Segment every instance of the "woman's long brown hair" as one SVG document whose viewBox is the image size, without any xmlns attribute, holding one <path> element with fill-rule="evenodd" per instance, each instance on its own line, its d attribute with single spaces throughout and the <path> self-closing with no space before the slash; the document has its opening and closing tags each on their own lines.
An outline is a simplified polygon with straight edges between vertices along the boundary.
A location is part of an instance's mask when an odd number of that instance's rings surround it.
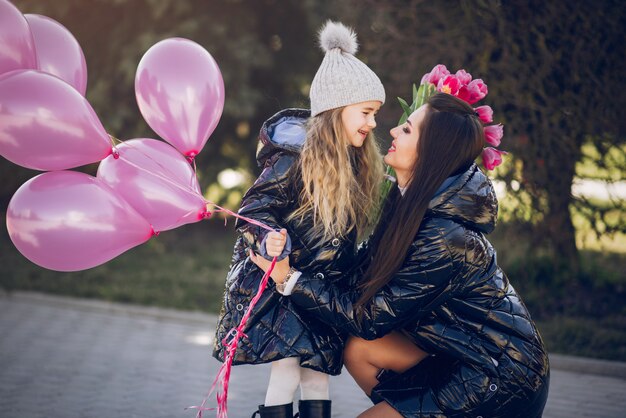
<svg viewBox="0 0 626 418">
<path fill-rule="evenodd" d="M 484 145 L 484 134 L 482 124 L 469 104 L 449 94 L 437 93 L 428 100 L 425 117 L 418 129 L 417 156 L 410 181 L 402 198 L 398 193 L 392 194 L 388 200 L 383 211 L 383 216 L 374 234 L 370 249 L 373 255 L 372 260 L 364 275 L 361 287 L 363 292 L 356 306 L 362 308 L 370 301 L 377 292 L 389 282 L 402 265 L 410 246 L 418 232 L 430 201 L 439 187 L 449 176 L 468 168 L 481 152 Z"/>
</svg>

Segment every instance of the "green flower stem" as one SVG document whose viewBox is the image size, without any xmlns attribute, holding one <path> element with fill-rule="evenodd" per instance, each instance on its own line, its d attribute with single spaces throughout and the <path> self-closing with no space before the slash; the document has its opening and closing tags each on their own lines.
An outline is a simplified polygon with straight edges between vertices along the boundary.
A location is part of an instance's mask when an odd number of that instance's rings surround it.
<svg viewBox="0 0 626 418">
<path fill-rule="evenodd" d="M 412 113 L 426 102 L 436 91 L 436 87 L 430 83 L 419 85 L 419 89 L 414 83 L 413 85 L 412 94 L 413 100 L 410 106 L 408 104 L 403 98 L 397 98 L 403 110 L 403 113 L 399 120 L 398 125 L 405 123 L 411 113 Z M 386 166 L 385 174 L 385 178 L 381 187 L 381 197 L 379 206 L 381 209 L 395 181 L 389 180 L 389 177 L 396 178 L 395 171 L 390 166 Z"/>
</svg>

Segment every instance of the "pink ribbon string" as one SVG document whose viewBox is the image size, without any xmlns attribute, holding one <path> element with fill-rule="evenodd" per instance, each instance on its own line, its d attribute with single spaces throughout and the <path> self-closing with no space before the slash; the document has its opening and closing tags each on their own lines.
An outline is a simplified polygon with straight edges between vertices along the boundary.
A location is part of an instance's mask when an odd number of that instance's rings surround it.
<svg viewBox="0 0 626 418">
<path fill-rule="evenodd" d="M 261 280 L 257 293 L 251 301 L 247 310 L 237 327 L 230 330 L 222 342 L 225 350 L 224 362 L 220 368 L 207 394 L 200 406 L 191 406 L 184 409 L 197 409 L 196 418 L 202 418 L 202 412 L 217 409 L 217 418 L 227 418 L 227 403 L 229 384 L 233 360 L 241 337 L 247 337 L 243 331 L 254 308 L 267 286 L 269 279 L 277 261 L 275 256 L 270 267 Z M 139 170 L 156 176 L 184 192 L 199 196 L 198 192 L 190 186 L 183 185 L 157 173 L 151 172 L 127 159 L 115 148 L 115 138 L 111 136 L 113 144 L 113 154 L 115 159 L 122 159 L 128 164 Z M 269 231 L 275 230 L 264 223 L 242 216 L 226 208 L 221 207 L 201 196 L 207 206 L 211 205 L 215 208 L 213 212 L 221 212 L 232 216 Z M 216 396 L 217 408 L 209 408 L 205 407 L 211 394 L 217 389 Z M 126 145 L 150 159 L 166 172 L 170 171 L 134 146 L 127 144 Z M 207 209 L 202 218 L 211 218 L 212 212 Z M 196 172 L 195 159 L 187 157 Z M 158 236 L 158 231 L 153 233 Z"/>
<path fill-rule="evenodd" d="M 164 181 L 174 187 L 184 192 L 203 199 L 206 205 L 210 205 L 217 209 L 212 212 L 222 212 L 269 231 L 273 231 L 274 229 L 256 220 L 242 216 L 228 209 L 224 208 L 205 198 L 190 186 L 183 185 L 157 173 L 152 172 L 131 161 L 124 156 L 120 154 L 118 150 L 114 147 L 114 151 L 118 156 L 117 158 L 122 159 L 124 162 L 140 171 L 153 175 Z M 166 172 L 169 170 L 161 164 L 154 160 L 148 155 L 138 148 L 126 143 L 126 146 L 142 154 L 147 158 L 151 160 Z M 211 211 L 207 211 L 202 217 L 207 218 L 211 217 Z M 195 172 L 195 160 L 192 160 L 192 162 Z"/>
<path fill-rule="evenodd" d="M 263 223 L 250 218 L 245 217 L 238 214 L 228 209 L 219 206 L 207 200 L 207 203 L 213 205 L 216 209 L 212 212 L 222 212 L 237 218 L 245 221 L 251 224 L 270 231 L 274 231 L 274 229 L 268 226 Z"/>
<path fill-rule="evenodd" d="M 202 412 L 216 409 L 214 408 L 206 408 L 205 406 L 211 394 L 218 388 L 216 393 L 217 409 L 217 418 L 227 418 L 227 402 L 230 376 L 231 376 L 232 363 L 234 359 L 240 338 L 246 336 L 243 331 L 254 308 L 267 286 L 269 279 L 277 261 L 276 257 L 274 257 L 270 267 L 261 280 L 257 293 L 251 301 L 247 310 L 237 327 L 230 330 L 222 341 L 225 351 L 225 355 L 224 362 L 220 368 L 213 382 L 211 387 L 200 406 L 191 406 L 185 409 L 197 409 L 196 418 L 202 418 Z"/>
<path fill-rule="evenodd" d="M 164 172 L 168 174 L 172 177 L 175 177 L 174 173 L 166 166 L 157 161 L 137 147 L 133 145 L 128 141 L 121 141 L 113 136 L 109 135 L 113 144 L 112 153 L 115 159 L 119 159 L 121 155 L 116 145 L 123 144 L 126 148 L 131 149 L 140 154 L 144 157 L 149 160 L 157 166 Z M 163 180 L 180 189 L 197 196 L 199 194 L 192 188 L 192 184 L 184 186 L 179 183 L 173 181 L 168 178 L 156 173 L 150 171 L 134 163 L 128 159 L 122 156 L 122 160 L 133 167 L 145 173 L 151 174 Z M 194 172 L 197 173 L 195 159 L 192 157 L 185 157 L 192 167 Z"/>
</svg>

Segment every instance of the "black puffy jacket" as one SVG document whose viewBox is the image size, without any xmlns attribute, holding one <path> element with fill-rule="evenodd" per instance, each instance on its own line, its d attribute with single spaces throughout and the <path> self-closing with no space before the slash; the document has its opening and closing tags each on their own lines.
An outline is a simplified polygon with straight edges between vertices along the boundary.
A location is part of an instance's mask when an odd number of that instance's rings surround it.
<svg viewBox="0 0 626 418">
<path fill-rule="evenodd" d="M 306 219 L 301 223 L 295 220 L 287 221 L 287 216 L 297 208 L 301 186 L 293 168 L 305 137 L 305 123 L 310 114 L 309 110 L 288 109 L 280 112 L 265 122 L 260 133 L 261 148 L 257 155 L 258 163 L 264 168 L 258 179 L 245 195 L 238 213 L 243 216 L 257 220 L 275 229 L 286 228 L 291 239 L 291 258 L 293 266 L 310 271 L 319 279 L 330 283 L 344 277 L 345 273 L 354 265 L 356 233 L 351 233 L 344 237 L 338 236 L 326 242 L 307 236 L 312 226 L 311 220 Z M 244 332 L 248 336 L 241 339 L 233 364 L 254 364 L 270 362 L 288 357 L 300 357 L 301 366 L 334 375 L 341 373 L 344 334 L 295 309 L 290 299 L 277 293 L 271 280 L 268 287 L 255 307 Z M 248 258 L 246 250 L 251 247 L 258 253 L 259 247 L 268 231 L 238 219 L 236 226 L 241 235 L 236 242 L 229 273 L 227 277 L 222 309 L 219 317 L 213 355 L 221 361 L 225 360 L 222 341 L 229 331 L 237 326 L 256 293 L 263 274 Z"/>
<path fill-rule="evenodd" d="M 360 317 L 352 308 L 359 295 L 357 291 L 346 292 L 305 272 L 298 281 L 290 297 L 304 312 L 314 315 L 328 324 L 365 339 L 379 338 L 394 330 L 400 330 L 431 356 L 403 374 L 384 373 L 373 392 L 373 399 L 385 400 L 405 417 L 541 417 L 548 391 L 549 373 L 548 358 L 541 338 L 524 304 L 497 263 L 495 251 L 483 234 L 493 231 L 497 215 L 497 202 L 491 182 L 474 164 L 470 169 L 456 178 L 448 188 L 431 200 L 428 210 L 400 269 L 390 282 L 378 292 Z"/>
</svg>

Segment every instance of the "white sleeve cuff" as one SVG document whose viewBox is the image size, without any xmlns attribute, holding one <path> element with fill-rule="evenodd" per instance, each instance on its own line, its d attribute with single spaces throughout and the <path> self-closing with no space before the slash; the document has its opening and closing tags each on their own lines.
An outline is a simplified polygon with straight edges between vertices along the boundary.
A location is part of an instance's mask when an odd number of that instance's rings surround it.
<svg viewBox="0 0 626 418">
<path fill-rule="evenodd" d="M 283 292 L 280 292 L 285 296 L 289 296 L 292 292 L 299 278 L 302 274 L 301 272 L 297 271 L 293 273 L 289 279 L 286 284 Z"/>
</svg>

